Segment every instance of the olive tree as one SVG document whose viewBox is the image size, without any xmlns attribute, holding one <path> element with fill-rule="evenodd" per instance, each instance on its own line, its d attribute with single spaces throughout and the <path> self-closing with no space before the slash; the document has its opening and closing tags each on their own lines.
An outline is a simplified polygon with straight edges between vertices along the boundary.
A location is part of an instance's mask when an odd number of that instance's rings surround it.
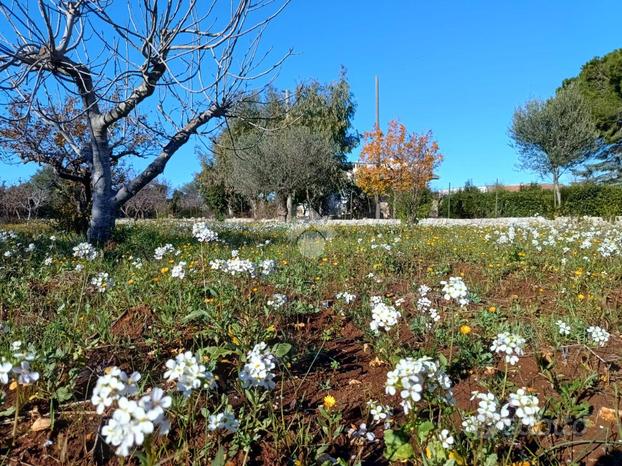
<svg viewBox="0 0 622 466">
<path fill-rule="evenodd" d="M 561 204 L 560 178 L 564 173 L 586 161 L 597 147 L 598 135 L 589 109 L 584 99 L 574 85 L 559 90 L 555 96 L 545 101 L 531 100 L 515 111 L 509 132 L 514 146 L 519 152 L 519 167 L 535 172 L 544 177 L 550 176 L 554 187 L 554 207 L 559 208 Z"/>
<path fill-rule="evenodd" d="M 239 0 L 235 2 L 222 0 L 130 0 L 123 2 L 108 0 L 0 0 L 0 105 L 4 106 L 0 118 L 28 122 L 32 114 L 62 134 L 72 120 L 83 116 L 87 124 L 87 153 L 92 201 L 90 222 L 87 235 L 90 242 L 101 243 L 110 238 L 120 208 L 163 171 L 169 161 L 194 135 L 212 132 L 218 123 L 240 99 L 254 95 L 249 83 L 262 80 L 281 64 L 283 57 L 267 65 L 264 51 L 260 46 L 265 27 L 287 6 L 288 0 Z M 112 169 L 115 156 L 111 133 L 131 119 L 149 132 L 159 148 L 146 167 L 134 177 L 118 186 L 114 186 Z M 59 107 L 71 97 L 79 104 L 77 116 L 47 110 Z M 21 111 L 17 114 L 9 112 L 9 107 Z M 137 118 L 140 109 L 147 118 Z"/>
<path fill-rule="evenodd" d="M 343 175 L 339 162 L 335 156 L 338 148 L 324 133 L 314 133 L 306 126 L 290 126 L 279 130 L 268 132 L 249 132 L 238 140 L 237 148 L 229 158 L 232 184 L 241 193 L 252 199 L 266 199 L 273 195 L 286 199 L 286 220 L 291 221 L 294 217 L 294 201 L 297 196 L 303 196 L 308 202 L 313 194 L 322 190 L 322 186 L 329 186 L 334 179 Z"/>
</svg>

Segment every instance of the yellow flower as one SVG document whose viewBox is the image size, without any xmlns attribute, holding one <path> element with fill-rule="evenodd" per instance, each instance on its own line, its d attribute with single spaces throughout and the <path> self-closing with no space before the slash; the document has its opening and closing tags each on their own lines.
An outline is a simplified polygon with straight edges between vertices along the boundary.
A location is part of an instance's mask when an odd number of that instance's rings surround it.
<svg viewBox="0 0 622 466">
<path fill-rule="evenodd" d="M 489 312 L 491 313 L 495 313 L 497 309 L 495 306 L 490 306 L 488 309 Z"/>
<path fill-rule="evenodd" d="M 132 279 L 131 279 L 130 280 L 129 279 L 127 283 L 128 285 L 132 285 L 136 282 Z"/>
<path fill-rule="evenodd" d="M 336 399 L 331 395 L 326 395 L 323 399 L 323 407 L 327 410 L 329 410 L 333 408 L 336 404 Z"/>
<path fill-rule="evenodd" d="M 169 272 L 169 268 L 168 267 L 164 267 L 160 269 L 160 272 L 163 274 L 165 274 Z"/>
<path fill-rule="evenodd" d="M 206 303 L 204 304 L 209 304 L 213 302 L 214 302 L 214 298 L 210 298 L 212 297 L 208 298 L 205 298 L 204 302 Z"/>
<path fill-rule="evenodd" d="M 472 330 L 470 326 L 466 325 L 462 325 L 459 330 L 462 335 L 466 335 L 470 334 Z"/>
<path fill-rule="evenodd" d="M 580 292 L 577 296 L 577 298 L 580 302 L 581 301 L 585 299 L 585 295 L 584 295 L 581 293 Z"/>
<path fill-rule="evenodd" d="M 458 466 L 462 466 L 466 464 L 463 457 L 459 455 L 456 451 L 453 450 L 449 452 L 448 457 L 449 459 L 453 459 Z"/>
</svg>

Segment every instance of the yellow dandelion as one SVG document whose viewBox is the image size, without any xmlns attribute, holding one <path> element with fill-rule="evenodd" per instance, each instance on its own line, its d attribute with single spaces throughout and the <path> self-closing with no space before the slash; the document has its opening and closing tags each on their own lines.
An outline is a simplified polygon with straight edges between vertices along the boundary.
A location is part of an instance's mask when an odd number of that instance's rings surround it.
<svg viewBox="0 0 622 466">
<path fill-rule="evenodd" d="M 169 272 L 169 268 L 168 267 L 164 267 L 160 269 L 160 273 L 163 274 L 165 274 Z"/>
<path fill-rule="evenodd" d="M 331 394 L 327 395 L 323 398 L 323 407 L 327 410 L 329 410 L 333 408 L 336 404 L 336 399 Z"/>
<path fill-rule="evenodd" d="M 496 306 L 491 306 L 488 308 L 488 312 L 493 313 L 495 313 L 497 310 Z"/>
<path fill-rule="evenodd" d="M 463 326 L 460 326 L 459 330 L 462 335 L 467 335 L 471 333 L 472 332 L 472 328 L 470 326 L 466 325 L 461 325 Z"/>
</svg>

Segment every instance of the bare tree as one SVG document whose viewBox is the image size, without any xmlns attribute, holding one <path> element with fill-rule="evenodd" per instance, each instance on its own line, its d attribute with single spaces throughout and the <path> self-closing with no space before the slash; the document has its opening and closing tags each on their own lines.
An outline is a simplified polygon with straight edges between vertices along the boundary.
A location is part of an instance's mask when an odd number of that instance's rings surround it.
<svg viewBox="0 0 622 466">
<path fill-rule="evenodd" d="M 9 216 L 13 216 L 20 220 L 30 220 L 37 217 L 38 212 L 45 204 L 48 199 L 48 193 L 42 188 L 30 182 L 24 182 L 4 189 L 3 203 Z"/>
<path fill-rule="evenodd" d="M 266 27 L 285 7 L 290 0 L 239 0 L 233 5 L 231 1 L 167 0 L 131 0 L 122 4 L 108 0 L 0 0 L 0 13 L 4 18 L 0 39 L 0 90 L 4 95 L 3 104 L 20 109 L 19 115 L 4 111 L 0 113 L 3 119 L 28 121 L 32 114 L 70 140 L 64 133 L 67 124 L 77 117 L 48 111 L 71 97 L 80 103 L 79 115 L 86 118 L 92 204 L 88 240 L 99 244 L 110 238 L 119 209 L 164 170 L 171 157 L 195 135 L 209 133 L 236 103 L 253 92 L 248 88 L 250 82 L 263 79 L 279 66 L 285 57 L 269 65 L 265 64 L 267 53 L 260 48 L 262 34 Z M 142 172 L 117 188 L 113 185 L 112 169 L 114 162 L 112 132 L 132 119 L 151 132 L 160 147 L 158 153 Z M 137 109 L 148 107 L 149 119 L 136 118 Z M 71 147 L 75 154 L 84 153 L 83 147 Z"/>
<path fill-rule="evenodd" d="M 139 218 L 143 219 L 149 217 L 159 217 L 167 208 L 168 194 L 170 187 L 164 182 L 158 182 L 154 180 L 146 186 L 128 201 L 122 208 L 123 213 L 128 217 Z"/>
</svg>

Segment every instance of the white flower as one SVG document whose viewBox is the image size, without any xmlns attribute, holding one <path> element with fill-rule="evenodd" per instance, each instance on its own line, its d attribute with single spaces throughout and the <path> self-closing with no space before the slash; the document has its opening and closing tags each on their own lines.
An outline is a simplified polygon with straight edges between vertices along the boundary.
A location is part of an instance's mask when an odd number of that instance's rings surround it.
<svg viewBox="0 0 622 466">
<path fill-rule="evenodd" d="M 174 248 L 171 243 L 168 243 L 163 246 L 159 247 L 156 248 L 154 252 L 154 258 L 155 260 L 159 260 L 163 259 L 164 256 L 171 254 L 178 255 L 179 251 Z"/>
<path fill-rule="evenodd" d="M 393 411 L 391 407 L 387 405 L 383 405 L 373 400 L 371 400 L 366 403 L 370 410 L 369 412 L 372 418 L 373 423 L 377 424 L 383 422 L 385 429 L 389 428 L 391 421 Z"/>
<path fill-rule="evenodd" d="M 73 248 L 73 256 L 81 259 L 85 259 L 89 261 L 93 261 L 97 256 L 97 252 L 93 245 L 86 242 L 82 242 Z"/>
<path fill-rule="evenodd" d="M 377 334 L 381 328 L 388 332 L 395 324 L 396 326 L 398 320 L 401 316 L 400 312 L 393 307 L 377 301 L 376 297 L 372 297 L 372 320 L 370 323 L 370 327 L 373 332 Z"/>
<path fill-rule="evenodd" d="M 0 384 L 7 384 L 9 380 L 9 373 L 10 373 L 13 366 L 10 362 L 6 361 L 7 360 L 3 358 L 1 362 L 0 363 Z"/>
<path fill-rule="evenodd" d="M 451 398 L 451 384 L 449 378 L 442 370 L 437 362 L 428 357 L 422 357 L 417 359 L 411 358 L 400 359 L 394 370 L 387 373 L 387 381 L 385 387 L 386 394 L 395 395 L 399 392 L 401 399 L 402 397 L 401 405 L 406 415 L 412 409 L 413 403 L 421 400 L 426 393 L 434 395 L 442 395 L 448 402 Z"/>
<path fill-rule="evenodd" d="M 342 299 L 346 304 L 351 304 L 356 299 L 356 295 L 348 292 L 340 292 L 336 294 L 336 298 L 338 299 Z"/>
<path fill-rule="evenodd" d="M 463 423 L 463 426 L 468 433 L 474 433 L 482 426 L 488 428 L 494 429 L 498 431 L 502 431 L 511 425 L 510 413 L 506 405 L 500 406 L 499 402 L 495 396 L 491 393 L 487 393 L 473 392 L 471 400 L 475 399 L 479 400 L 476 415 L 466 419 Z"/>
<path fill-rule="evenodd" d="M 455 441 L 453 437 L 447 429 L 443 429 L 438 436 L 438 437 L 441 442 L 444 449 L 448 449 L 452 447 L 455 442 Z"/>
<path fill-rule="evenodd" d="M 13 371 L 18 377 L 18 383 L 23 385 L 27 385 L 35 383 L 39 378 L 39 373 L 31 370 L 30 365 L 28 361 L 22 361 L 19 366 L 13 367 Z"/>
<path fill-rule="evenodd" d="M 358 428 L 352 427 L 348 430 L 348 436 L 350 437 L 357 443 L 363 442 L 372 443 L 376 441 L 375 433 L 367 431 L 367 426 L 365 423 L 361 423 Z"/>
<path fill-rule="evenodd" d="M 199 364 L 197 358 L 189 351 L 177 355 L 175 359 L 171 359 L 166 362 L 167 370 L 163 376 L 170 381 L 176 381 L 177 390 L 181 392 L 186 397 L 190 396 L 192 390 L 197 389 L 203 386 L 210 388 L 215 388 L 216 384 L 214 376 L 211 372 L 206 369 L 204 365 Z"/>
<path fill-rule="evenodd" d="M 217 414 L 211 415 L 208 418 L 208 428 L 210 431 L 221 430 L 226 430 L 232 433 L 236 432 L 238 429 L 240 424 L 231 410 L 228 407 L 225 411 Z"/>
<path fill-rule="evenodd" d="M 157 427 L 160 434 L 162 435 L 166 435 L 170 428 L 170 424 L 165 416 L 165 412 L 172 404 L 172 399 L 170 396 L 166 396 L 164 390 L 157 387 L 152 389 L 150 393 L 141 398 L 138 403 L 141 408 L 143 408 L 146 413 L 148 419 Z"/>
<path fill-rule="evenodd" d="M 563 321 L 557 319 L 556 323 L 560 335 L 565 336 L 569 335 L 571 331 L 571 329 L 570 325 L 569 325 Z"/>
<path fill-rule="evenodd" d="M 237 257 L 227 260 L 217 259 L 210 261 L 210 265 L 211 269 L 215 270 L 219 270 L 232 275 L 247 274 L 251 276 L 255 276 L 255 265 L 251 261 L 243 259 Z"/>
<path fill-rule="evenodd" d="M 514 365 L 518 362 L 520 356 L 524 355 L 524 351 L 523 347 L 526 342 L 524 338 L 519 335 L 502 332 L 504 333 L 499 333 L 493 342 L 490 348 L 491 351 L 505 355 L 505 362 Z"/>
<path fill-rule="evenodd" d="M 218 234 L 209 228 L 205 222 L 200 222 L 193 225 L 192 230 L 192 235 L 200 242 L 210 242 L 218 240 Z"/>
<path fill-rule="evenodd" d="M 539 399 L 534 395 L 528 395 L 526 389 L 522 388 L 515 391 L 517 392 L 509 394 L 509 402 L 508 404 L 516 409 L 515 413 L 516 417 L 520 419 L 521 423 L 526 426 L 532 426 L 536 424 L 540 410 L 539 403 Z"/>
<path fill-rule="evenodd" d="M 267 259 L 262 261 L 258 264 L 258 268 L 261 270 L 261 274 L 264 275 L 268 275 L 272 273 L 273 273 L 276 268 L 276 264 L 274 260 L 270 259 Z"/>
<path fill-rule="evenodd" d="M 275 309 L 277 309 L 283 306 L 287 301 L 287 296 L 283 294 L 276 293 L 272 295 L 271 299 L 267 301 L 267 305 Z"/>
<path fill-rule="evenodd" d="M 444 295 L 443 296 L 445 300 L 453 300 L 457 302 L 461 306 L 466 306 L 468 303 L 468 290 L 465 283 L 461 277 L 451 277 L 446 281 L 442 281 L 440 282 L 443 287 L 442 291 Z"/>
<path fill-rule="evenodd" d="M 267 349 L 267 345 L 263 342 L 254 345 L 254 349 L 247 353 L 247 361 L 240 373 L 240 379 L 244 388 L 255 387 L 261 387 L 270 390 L 275 388 L 274 375 L 271 371 L 276 367 L 275 363 L 276 359 L 274 355 Z"/>
<path fill-rule="evenodd" d="M 113 286 L 114 282 L 109 276 L 108 272 L 99 272 L 96 276 L 91 279 L 91 285 L 93 285 L 98 292 L 103 293 Z"/>
<path fill-rule="evenodd" d="M 185 276 L 185 268 L 187 264 L 185 261 L 180 261 L 179 263 L 174 266 L 171 270 L 171 276 L 174 278 L 183 279 Z"/>
<path fill-rule="evenodd" d="M 606 330 L 598 326 L 590 326 L 587 330 L 587 332 L 594 343 L 603 348 L 607 343 L 609 341 L 610 335 Z"/>
<path fill-rule="evenodd" d="M 118 401 L 118 407 L 113 413 L 111 418 L 106 425 L 102 426 L 102 434 L 106 442 L 112 446 L 117 447 L 115 453 L 119 456 L 128 456 L 132 447 L 142 445 L 146 435 L 151 434 L 154 430 L 154 424 L 145 411 L 146 410 L 135 401 L 122 397 Z"/>
<path fill-rule="evenodd" d="M 116 366 L 114 366 L 106 369 L 104 375 L 100 376 L 97 381 L 91 397 L 91 402 L 96 408 L 96 412 L 101 415 L 105 409 L 111 406 L 113 402 L 124 396 L 132 395 L 138 391 L 137 384 L 141 377 L 140 373 L 136 372 L 132 373 L 129 377 L 126 373 Z"/>
<path fill-rule="evenodd" d="M 53 258 L 49 256 L 47 256 L 44 260 L 44 265 L 48 266 L 52 264 L 53 262 Z"/>
</svg>

